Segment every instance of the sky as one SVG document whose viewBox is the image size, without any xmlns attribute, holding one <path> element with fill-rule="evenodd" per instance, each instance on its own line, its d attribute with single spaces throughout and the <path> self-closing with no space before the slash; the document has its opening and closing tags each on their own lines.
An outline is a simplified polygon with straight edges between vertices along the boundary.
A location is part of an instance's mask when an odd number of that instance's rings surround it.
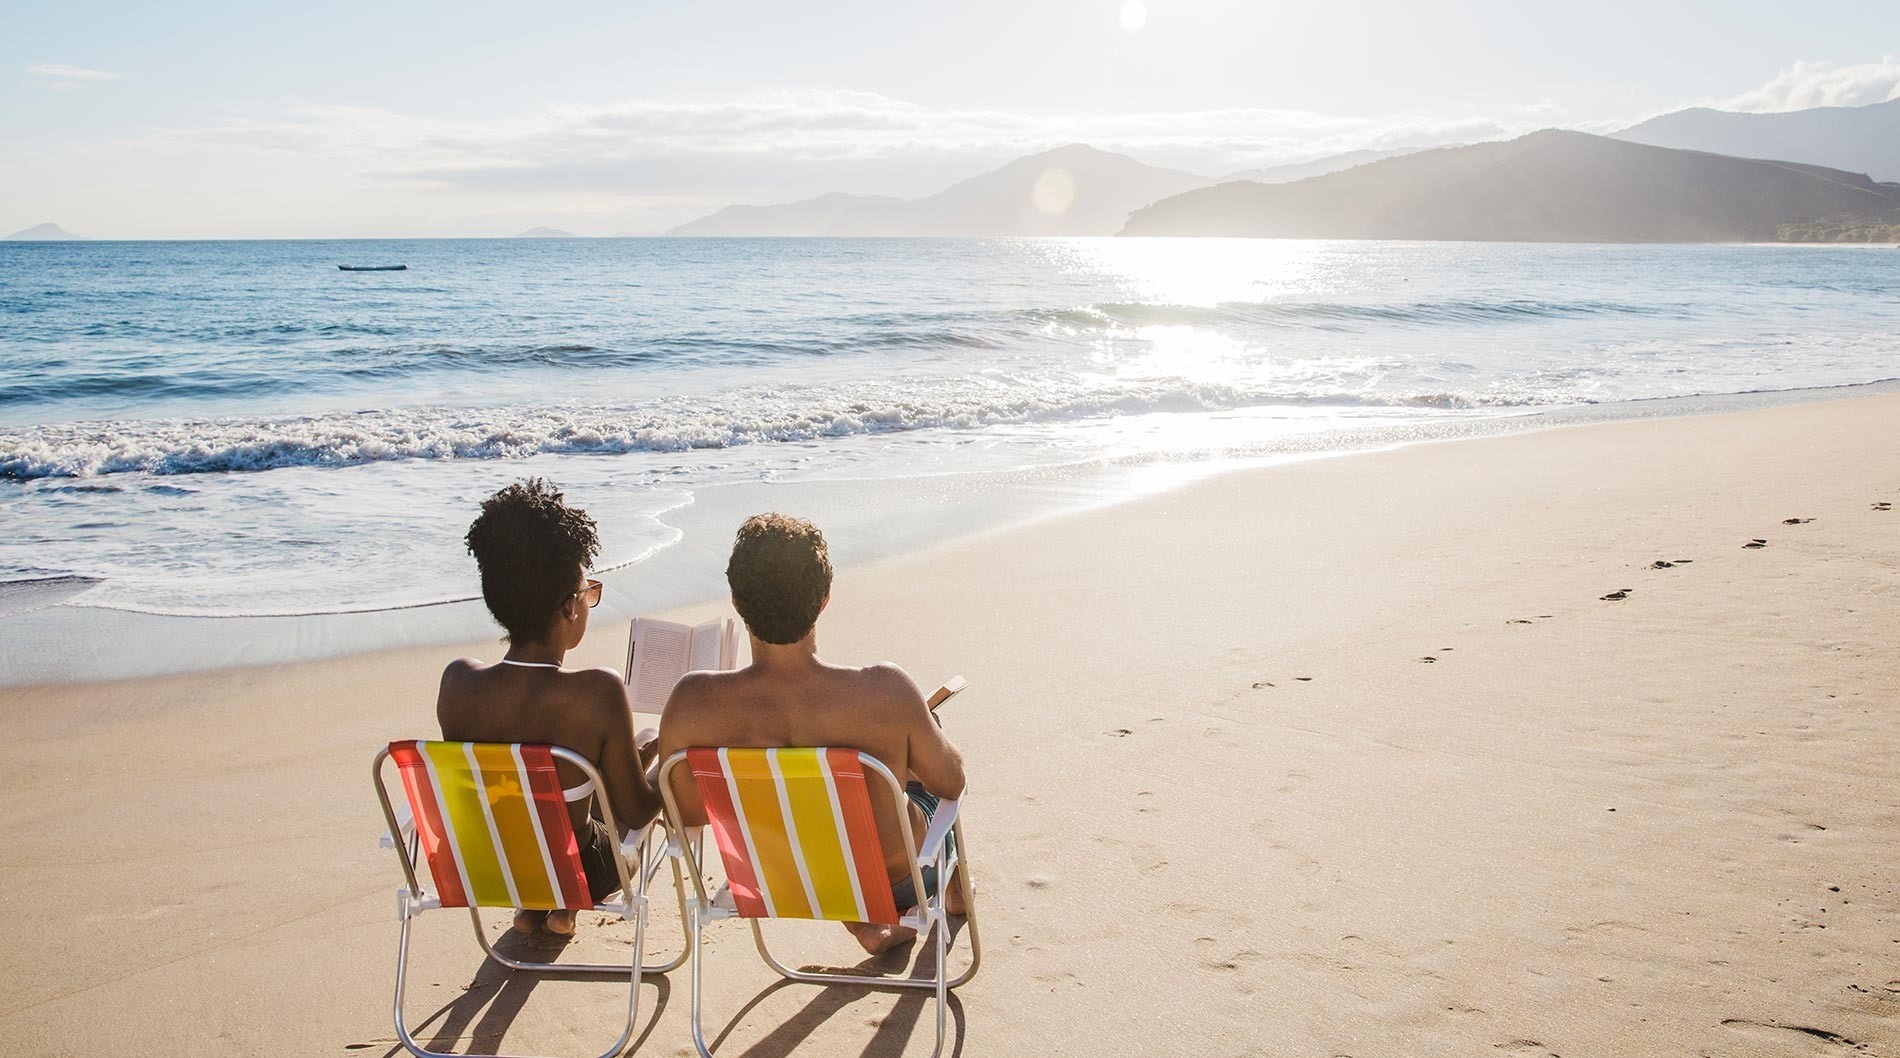
<svg viewBox="0 0 1900 1058">
<path fill-rule="evenodd" d="M 0 2 L 0 234 L 49 220 L 90 238 L 493 236 L 545 224 L 589 235 L 653 233 L 734 202 L 777 203 L 830 191 L 920 196 L 1024 154 L 1077 141 L 1207 175 L 1357 149 L 1473 142 L 1554 126 L 1606 132 L 1690 104 L 1765 111 L 1900 98 L 1900 2 L 1848 0 L 1823 5 L 1604 0 L 1597 3 L 1209 0 L 961 0 L 957 3 L 584 0 L 535 5 L 414 0 L 400 4 Z"/>
</svg>

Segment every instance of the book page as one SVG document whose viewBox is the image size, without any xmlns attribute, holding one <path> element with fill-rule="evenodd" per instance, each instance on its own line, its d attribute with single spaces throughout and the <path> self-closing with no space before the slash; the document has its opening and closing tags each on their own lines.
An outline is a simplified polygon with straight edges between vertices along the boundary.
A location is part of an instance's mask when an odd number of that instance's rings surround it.
<svg viewBox="0 0 1900 1058">
<path fill-rule="evenodd" d="M 688 669 L 691 630 L 683 625 L 646 619 L 636 619 L 633 628 L 633 650 L 627 676 L 634 709 L 645 712 L 661 712 L 674 686 Z"/>
<path fill-rule="evenodd" d="M 690 669 L 694 671 L 720 669 L 726 667 L 721 664 L 721 643 L 724 620 L 716 619 L 697 626 L 691 631 Z"/>
<path fill-rule="evenodd" d="M 927 706 L 934 711 L 945 702 L 966 688 L 968 684 L 964 677 L 958 675 L 952 677 L 927 699 Z"/>
</svg>

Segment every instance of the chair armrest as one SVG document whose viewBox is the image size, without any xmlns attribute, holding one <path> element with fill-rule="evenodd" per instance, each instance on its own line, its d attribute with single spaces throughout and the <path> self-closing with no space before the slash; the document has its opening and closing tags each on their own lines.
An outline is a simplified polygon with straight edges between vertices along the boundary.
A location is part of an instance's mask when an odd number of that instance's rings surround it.
<svg viewBox="0 0 1900 1058">
<path fill-rule="evenodd" d="M 630 830 L 619 839 L 619 850 L 623 859 L 636 862 L 642 847 L 654 831 L 661 825 L 659 817 L 656 817 L 645 826 Z"/>
<path fill-rule="evenodd" d="M 928 863 L 936 860 L 945 841 L 956 821 L 960 806 L 960 799 L 941 799 L 925 834 L 918 855 L 919 863 Z"/>
<path fill-rule="evenodd" d="M 683 843 L 690 842 L 693 847 L 695 858 L 699 856 L 703 848 L 703 837 L 704 825 L 687 827 L 679 831 L 669 831 L 670 835 L 666 845 L 666 851 L 668 856 L 684 858 Z"/>
<path fill-rule="evenodd" d="M 378 836 L 378 847 L 393 849 L 408 843 L 415 833 L 415 824 L 408 804 L 404 801 L 393 805 L 400 835 L 392 835 L 386 830 Z"/>
</svg>

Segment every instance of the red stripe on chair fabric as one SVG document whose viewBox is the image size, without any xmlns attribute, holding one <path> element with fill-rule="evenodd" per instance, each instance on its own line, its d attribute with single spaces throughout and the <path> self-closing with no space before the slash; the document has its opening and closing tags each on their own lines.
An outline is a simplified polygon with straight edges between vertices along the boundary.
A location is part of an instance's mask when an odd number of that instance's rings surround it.
<svg viewBox="0 0 1900 1058">
<path fill-rule="evenodd" d="M 468 899 L 462 885 L 453 847 L 448 841 L 436 795 L 423 759 L 418 739 L 390 743 L 390 755 L 397 763 L 418 835 L 420 847 L 428 864 L 442 907 L 468 907 Z"/>
<path fill-rule="evenodd" d="M 868 922 L 892 925 L 899 921 L 899 910 L 895 906 L 863 765 L 857 750 L 832 748 L 825 751 L 832 773 L 840 813 L 850 840 L 851 853 L 863 898 Z M 908 811 L 907 805 L 901 803 L 894 807 L 899 811 Z"/>
<path fill-rule="evenodd" d="M 718 750 L 713 748 L 687 749 L 688 763 L 697 782 L 702 804 L 714 833 L 736 909 L 742 917 L 768 918 L 768 911 L 761 897 L 747 841 L 741 830 Z"/>
<path fill-rule="evenodd" d="M 519 750 L 529 778 L 530 792 L 542 829 L 543 839 L 559 884 L 560 907 L 564 909 L 590 909 L 594 906 L 555 760 L 548 745 L 521 744 Z"/>
</svg>

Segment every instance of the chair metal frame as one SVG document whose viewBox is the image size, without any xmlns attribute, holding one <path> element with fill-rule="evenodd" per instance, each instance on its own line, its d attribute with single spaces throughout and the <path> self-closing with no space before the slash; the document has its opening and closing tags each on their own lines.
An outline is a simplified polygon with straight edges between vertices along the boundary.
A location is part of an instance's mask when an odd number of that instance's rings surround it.
<svg viewBox="0 0 1900 1058">
<path fill-rule="evenodd" d="M 481 920 L 481 904 L 468 907 L 476 938 L 487 958 L 511 970 L 556 975 L 629 974 L 630 992 L 626 1024 L 615 1044 L 597 1058 L 614 1058 L 622 1053 L 632 1038 L 638 1017 L 640 980 L 643 974 L 665 974 L 687 962 L 691 937 L 685 914 L 687 903 L 679 861 L 672 861 L 674 884 L 682 914 L 683 947 L 679 955 L 663 964 L 643 965 L 645 932 L 648 908 L 647 885 L 669 855 L 663 816 L 617 842 L 616 864 L 621 885 L 619 902 L 596 903 L 593 910 L 633 920 L 636 926 L 631 964 L 533 962 L 517 960 L 494 950 Z M 398 808 L 391 800 L 382 769 L 391 752 L 387 745 L 373 758 L 372 778 L 387 826 L 378 843 L 397 852 L 407 885 L 396 892 L 400 933 L 393 1005 L 393 1021 L 401 1043 L 418 1058 L 463 1058 L 451 1052 L 430 1051 L 415 1040 L 407 1027 L 403 1009 L 411 921 L 425 911 L 442 908 L 441 899 L 422 886 L 417 871 L 419 840 L 405 795 Z M 561 746 L 549 746 L 552 757 L 578 767 L 593 784 L 604 824 L 612 835 L 620 833 L 599 772 L 587 757 Z M 640 866 L 629 872 L 629 857 Z M 662 838 L 656 850 L 654 837 Z"/>
<path fill-rule="evenodd" d="M 935 990 L 936 1038 L 931 1057 L 940 1056 L 945 1038 L 947 993 L 972 979 L 981 963 L 980 939 L 972 887 L 967 871 L 959 871 L 967 848 L 959 816 L 960 800 L 942 799 L 920 847 L 914 839 L 908 809 L 910 802 L 898 780 L 882 762 L 859 750 L 856 755 L 868 772 L 880 775 L 894 805 L 908 856 L 911 881 L 921 905 L 901 916 L 897 923 L 931 935 L 935 956 L 935 976 L 930 979 L 881 975 L 813 973 L 791 969 L 774 956 L 766 944 L 759 918 L 740 915 L 726 883 L 709 896 L 702 867 L 703 835 L 698 827 L 686 828 L 669 779 L 673 769 L 687 759 L 686 751 L 679 751 L 662 763 L 658 775 L 669 835 L 664 853 L 684 865 L 693 882 L 694 895 L 682 898 L 690 959 L 690 1006 L 694 1044 L 702 1058 L 713 1058 L 702 1026 L 702 935 L 706 924 L 727 919 L 748 917 L 756 946 L 763 960 L 786 980 L 822 985 L 848 984 L 884 988 Z M 948 925 L 943 896 L 953 876 L 957 878 L 966 909 L 965 922 L 971 956 L 969 965 L 955 977 L 948 976 Z M 928 897 L 921 871 L 921 860 L 928 859 L 935 865 L 939 891 Z"/>
</svg>

